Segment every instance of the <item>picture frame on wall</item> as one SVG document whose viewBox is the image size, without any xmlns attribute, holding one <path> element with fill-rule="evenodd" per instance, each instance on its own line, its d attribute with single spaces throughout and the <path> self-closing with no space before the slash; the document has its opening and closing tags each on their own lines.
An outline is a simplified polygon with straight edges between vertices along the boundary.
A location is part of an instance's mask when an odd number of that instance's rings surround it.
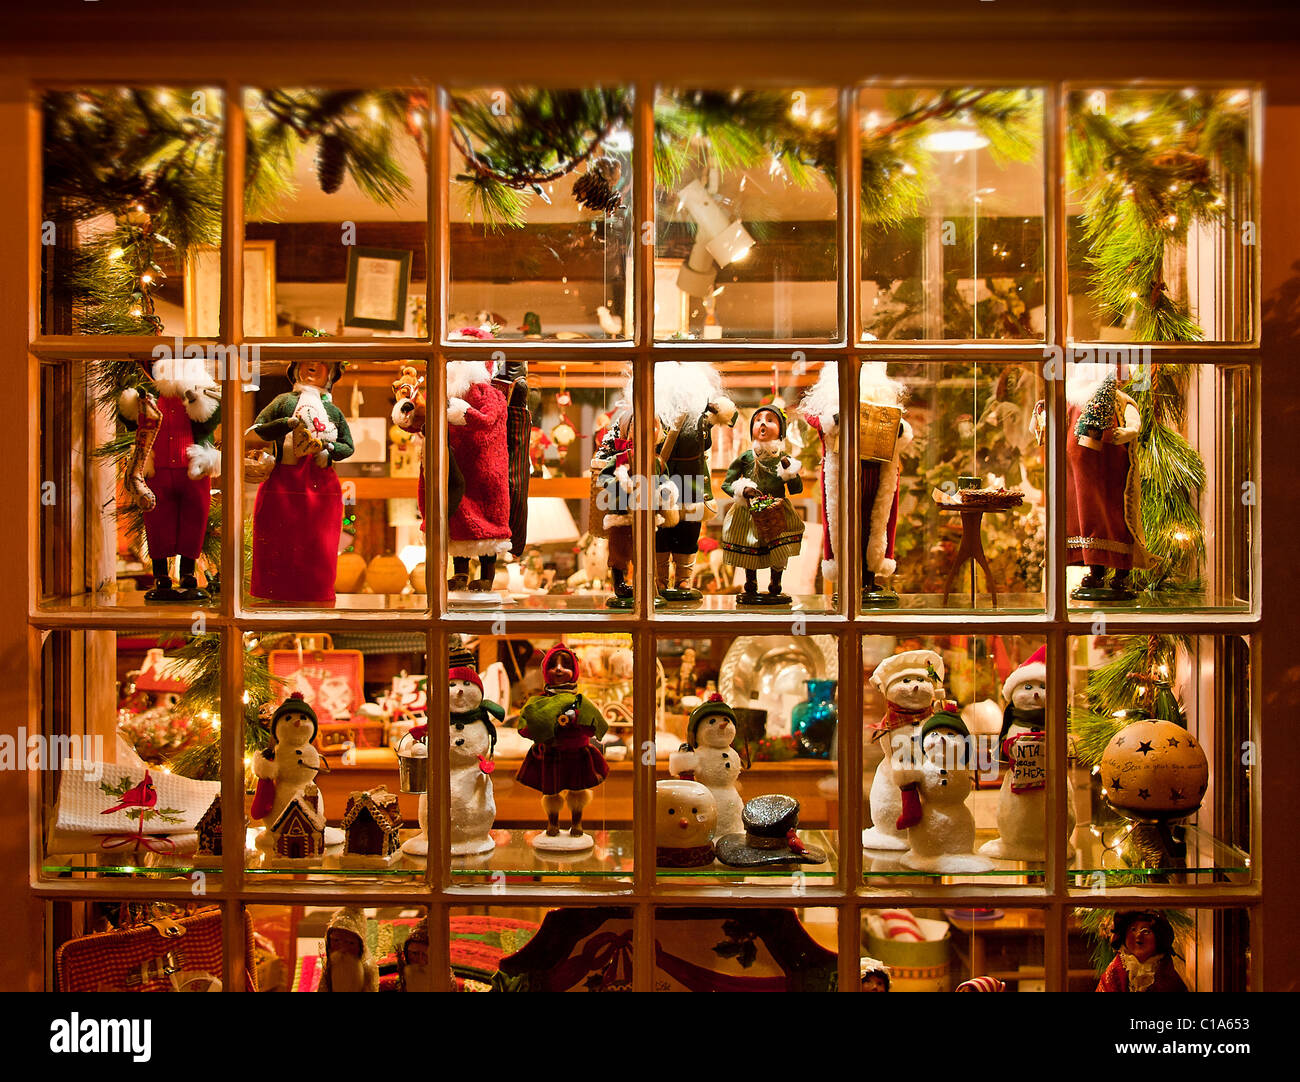
<svg viewBox="0 0 1300 1082">
<path fill-rule="evenodd" d="M 276 335 L 276 243 L 273 239 L 245 240 L 243 256 L 243 336 L 251 338 L 270 338 Z M 187 261 L 184 287 L 185 333 L 191 337 L 218 337 L 220 333 L 220 293 L 221 275 L 220 248 L 215 246 L 199 246 L 191 253 Z"/>
<path fill-rule="evenodd" d="M 409 251 L 354 246 L 349 249 L 344 326 L 377 330 L 404 331 L 406 324 L 406 299 L 409 286 L 413 253 Z"/>
</svg>

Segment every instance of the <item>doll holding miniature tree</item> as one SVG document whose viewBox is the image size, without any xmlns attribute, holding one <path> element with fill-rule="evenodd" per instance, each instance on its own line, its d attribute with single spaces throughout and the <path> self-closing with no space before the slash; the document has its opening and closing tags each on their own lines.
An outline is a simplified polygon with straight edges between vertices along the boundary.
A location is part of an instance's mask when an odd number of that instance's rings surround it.
<svg viewBox="0 0 1300 1082">
<path fill-rule="evenodd" d="M 656 586 L 660 596 L 667 602 L 699 601 L 703 595 L 692 583 L 703 523 L 715 513 L 709 455 L 714 427 L 734 425 L 738 413 L 734 404 L 722 391 L 720 374 L 712 365 L 695 362 L 665 362 L 655 366 L 655 415 L 659 428 L 655 444 L 665 474 L 676 493 L 671 505 L 678 513 L 655 523 Z"/>
<path fill-rule="evenodd" d="M 771 404 L 757 407 L 750 420 L 751 447 L 732 463 L 721 486 L 724 492 L 733 498 L 724 523 L 722 542 L 725 563 L 745 570 L 745 586 L 736 603 L 743 605 L 787 605 L 792 599 L 781 591 L 782 576 L 789 559 L 800 552 L 804 524 L 786 496 L 802 492 L 799 463 L 784 452 L 788 421 L 781 407 Z M 758 591 L 758 569 L 769 568 L 769 582 L 765 595 Z"/>
<path fill-rule="evenodd" d="M 577 691 L 578 664 L 575 654 L 561 643 L 546 651 L 541 666 L 545 691 L 530 698 L 521 711 L 521 734 L 534 742 L 515 776 L 517 782 L 542 793 L 542 803 L 547 816 L 547 829 L 530 841 L 535 849 L 576 852 L 591 848 L 595 840 L 582 829 L 582 812 L 591 799 L 591 790 L 604 782 L 610 770 L 598 743 L 608 729 L 606 719 L 590 700 Z M 569 830 L 561 832 L 560 815 L 567 805 L 570 816 Z"/>
<path fill-rule="evenodd" d="M 343 512 L 342 489 L 333 464 L 351 456 L 355 449 L 345 417 L 332 401 L 329 392 L 344 370 L 340 362 L 306 361 L 290 364 L 287 377 L 294 388 L 278 397 L 259 414 L 245 435 L 246 450 L 274 447 L 274 467 L 258 488 L 253 515 L 251 594 L 257 598 L 285 603 L 322 605 L 333 603 Z"/>
<path fill-rule="evenodd" d="M 212 378 L 202 358 L 161 358 L 153 364 L 151 389 L 128 388 L 118 397 L 118 417 L 136 436 L 127 464 L 124 488 L 142 513 L 145 535 L 155 583 L 144 595 L 145 601 L 190 603 L 210 600 L 209 593 L 197 585 L 196 568 L 208 528 L 212 477 L 220 472 L 220 453 L 213 440 L 220 421 L 220 388 Z M 169 564 L 171 556 L 179 557 L 179 589 L 172 585 Z"/>
<path fill-rule="evenodd" d="M 1129 581 L 1130 570 L 1148 567 L 1151 561 L 1145 546 L 1141 508 L 1142 488 L 1135 442 L 1141 432 L 1141 420 L 1136 401 L 1119 389 L 1116 369 L 1107 363 L 1079 363 L 1071 366 L 1066 381 L 1067 419 L 1067 476 L 1066 519 L 1068 563 L 1087 566 L 1088 571 L 1070 597 L 1079 600 L 1104 601 L 1132 600 L 1136 594 Z"/>
</svg>

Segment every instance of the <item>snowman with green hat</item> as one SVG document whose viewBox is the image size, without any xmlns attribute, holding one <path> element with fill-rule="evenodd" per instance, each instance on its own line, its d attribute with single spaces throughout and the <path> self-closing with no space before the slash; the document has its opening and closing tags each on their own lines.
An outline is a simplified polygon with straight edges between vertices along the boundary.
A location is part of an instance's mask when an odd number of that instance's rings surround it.
<svg viewBox="0 0 1300 1082">
<path fill-rule="evenodd" d="M 256 754 L 252 761 L 252 772 L 258 780 L 250 810 L 251 818 L 261 821 L 265 829 L 257 837 L 257 847 L 268 852 L 274 851 L 275 839 L 272 827 L 295 799 L 308 798 L 308 788 L 313 787 L 317 774 L 330 770 L 313 743 L 318 729 L 317 716 L 312 706 L 300 692 L 293 692 L 277 707 L 271 719 L 272 745 Z M 344 837 L 337 828 L 325 828 L 326 846 L 342 844 Z M 314 798 L 315 809 L 320 816 L 324 815 L 323 799 L 317 789 Z"/>
<path fill-rule="evenodd" d="M 743 833 L 744 829 L 742 816 L 744 803 L 738 791 L 737 782 L 743 767 L 750 765 L 733 746 L 738 730 L 737 718 L 733 710 L 716 692 L 693 710 L 688 718 L 685 745 L 669 757 L 669 772 L 675 777 L 683 777 L 703 784 L 710 792 L 717 807 L 718 816 L 716 836 Z"/>
<path fill-rule="evenodd" d="M 941 709 L 934 712 L 921 725 L 916 750 L 921 817 L 908 831 L 910 851 L 903 856 L 902 863 L 912 869 L 945 873 L 973 873 L 991 870 L 994 866 L 992 861 L 974 854 L 975 821 L 965 802 L 971 790 L 973 761 L 969 731 L 955 710 Z"/>
</svg>

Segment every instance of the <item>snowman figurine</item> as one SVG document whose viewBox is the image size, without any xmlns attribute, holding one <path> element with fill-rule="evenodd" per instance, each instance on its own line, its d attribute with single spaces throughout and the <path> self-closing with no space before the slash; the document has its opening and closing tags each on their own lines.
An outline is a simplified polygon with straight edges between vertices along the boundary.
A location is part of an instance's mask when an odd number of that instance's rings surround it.
<svg viewBox="0 0 1300 1082">
<path fill-rule="evenodd" d="M 1044 861 L 1046 853 L 1046 761 L 1045 742 L 1046 660 L 1045 647 L 1041 647 L 1007 677 L 1003 687 L 1003 697 L 1006 704 L 999 740 L 999 747 L 1005 768 L 997 806 L 998 837 L 986 842 L 980 849 L 980 854 L 1002 860 Z M 1076 819 L 1071 799 L 1067 804 L 1068 829 L 1072 835 Z M 1067 838 L 1068 854 L 1073 855 L 1074 848 Z"/>
<path fill-rule="evenodd" d="M 913 744 L 922 723 L 933 713 L 946 671 L 939 653 L 923 649 L 902 652 L 883 659 L 873 672 L 869 682 L 886 698 L 886 715 L 870 729 L 873 739 L 880 740 L 883 757 L 876 770 L 870 790 L 869 803 L 873 826 L 863 831 L 862 844 L 866 849 L 903 851 L 909 848 L 907 830 L 919 822 L 921 813 L 918 785 L 921 776 L 914 763 Z"/>
<path fill-rule="evenodd" d="M 463 666 L 449 669 L 450 741 L 450 811 L 451 855 L 459 856 L 487 853 L 496 847 L 490 833 L 496 812 L 491 775 L 495 767 L 492 757 L 496 741 L 496 730 L 492 719 L 501 720 L 505 712 L 501 706 L 483 698 L 482 684 L 476 671 L 472 667 Z"/>
<path fill-rule="evenodd" d="M 742 817 L 744 803 L 736 786 L 743 767 L 750 765 L 733 746 L 738 730 L 736 715 L 720 694 L 715 693 L 693 710 L 687 722 L 687 741 L 678 752 L 672 753 L 669 758 L 669 770 L 671 775 L 702 783 L 712 795 L 717 812 L 716 836 L 745 832 Z"/>
<path fill-rule="evenodd" d="M 922 811 L 919 822 L 908 829 L 910 851 L 902 857 L 903 866 L 917 870 L 945 873 L 973 873 L 991 870 L 994 866 L 992 861 L 974 854 L 975 820 L 965 803 L 972 787 L 972 779 L 969 731 L 956 712 L 945 709 L 934 712 L 919 728 L 919 793 Z"/>
<path fill-rule="evenodd" d="M 712 792 L 701 783 L 680 778 L 659 780 L 656 785 L 656 865 L 662 868 L 697 867 L 712 864 L 714 860 L 712 839 L 717 823 L 717 811 Z"/>
<path fill-rule="evenodd" d="M 271 722 L 272 746 L 255 754 L 252 764 L 253 774 L 258 780 L 250 812 L 252 819 L 260 821 L 265 829 L 257 837 L 257 846 L 268 854 L 275 850 L 275 838 L 272 828 L 289 805 L 304 794 L 320 772 L 328 772 L 329 768 L 313 743 L 318 727 L 316 712 L 300 693 L 296 692 L 287 697 L 274 712 Z M 340 845 L 344 840 L 342 832 L 336 828 L 325 828 L 325 846 Z M 323 797 L 317 792 L 315 803 L 318 814 L 324 818 Z"/>
</svg>

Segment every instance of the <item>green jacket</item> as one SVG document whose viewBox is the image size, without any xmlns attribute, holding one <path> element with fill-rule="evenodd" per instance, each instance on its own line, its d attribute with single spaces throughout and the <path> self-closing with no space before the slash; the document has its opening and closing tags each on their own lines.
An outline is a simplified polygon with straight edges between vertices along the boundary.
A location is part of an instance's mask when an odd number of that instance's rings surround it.
<svg viewBox="0 0 1300 1082">
<path fill-rule="evenodd" d="M 251 427 L 254 432 L 263 439 L 275 443 L 277 463 L 282 459 L 284 439 L 293 431 L 293 416 L 299 397 L 298 392 L 287 392 L 280 395 L 262 410 Z M 325 447 L 332 461 L 340 461 L 351 456 L 355 450 L 351 434 L 344 415 L 332 402 L 327 392 L 322 392 L 322 400 L 328 417 L 337 428 L 337 439 Z"/>
<path fill-rule="evenodd" d="M 536 743 L 548 743 L 555 738 L 558 717 L 577 701 L 578 704 L 578 723 L 580 727 L 590 730 L 597 741 L 604 736 L 608 728 L 606 720 L 589 698 L 573 692 L 548 692 L 531 697 L 521 710 L 521 733 Z"/>
<path fill-rule="evenodd" d="M 777 471 L 780 458 L 768 460 L 770 465 L 756 459 L 754 452 L 746 451 L 731 464 L 721 486 L 723 491 L 729 496 L 735 496 L 734 485 L 743 478 L 750 480 L 755 483 L 764 495 L 781 498 L 789 492 L 798 493 L 802 488 L 802 483 L 797 476 L 787 482 L 779 477 Z M 795 459 L 791 458 L 792 466 Z"/>
</svg>

